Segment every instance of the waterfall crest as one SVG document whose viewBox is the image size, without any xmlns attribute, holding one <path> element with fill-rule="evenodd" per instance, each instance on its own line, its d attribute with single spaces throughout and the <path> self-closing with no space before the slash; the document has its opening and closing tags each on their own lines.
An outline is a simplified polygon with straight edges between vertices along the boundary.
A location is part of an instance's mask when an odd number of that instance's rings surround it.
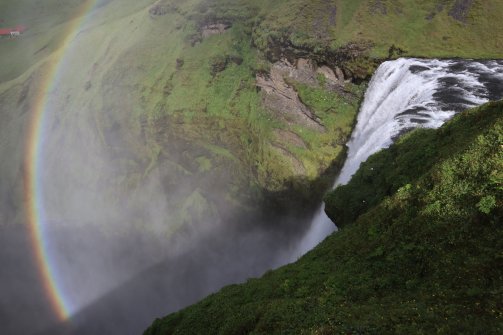
<svg viewBox="0 0 503 335">
<path fill-rule="evenodd" d="M 362 163 L 371 155 L 382 149 L 390 146 L 396 138 L 406 132 L 419 127 L 430 128 L 438 128 L 455 114 L 469 108 L 483 104 L 491 100 L 497 100 L 503 98 L 503 60 L 478 61 L 468 60 L 444 60 L 408 59 L 403 58 L 392 61 L 383 62 L 371 80 L 358 116 L 357 124 L 348 143 L 348 156 L 334 186 L 346 184 Z M 310 250 L 337 229 L 326 215 L 323 203 L 313 219 L 309 230 L 293 253 L 293 261 Z"/>
</svg>

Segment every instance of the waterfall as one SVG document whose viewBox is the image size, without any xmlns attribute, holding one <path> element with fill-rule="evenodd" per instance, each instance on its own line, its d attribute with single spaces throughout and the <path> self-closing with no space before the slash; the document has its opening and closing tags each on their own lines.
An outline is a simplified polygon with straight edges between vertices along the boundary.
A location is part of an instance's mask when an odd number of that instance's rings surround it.
<svg viewBox="0 0 503 335">
<path fill-rule="evenodd" d="M 492 100 L 497 100 L 503 98 L 503 60 L 480 61 L 466 60 L 442 60 L 408 59 L 403 58 L 391 61 L 384 62 L 378 69 L 371 80 L 358 116 L 357 124 L 347 145 L 348 155 L 344 165 L 333 187 L 347 183 L 363 161 L 381 149 L 389 147 L 398 136 L 417 127 L 438 128 L 455 114 L 468 108 L 477 106 Z M 311 223 L 310 228 L 292 254 L 292 261 L 313 248 L 337 228 L 326 215 L 323 203 Z"/>
</svg>

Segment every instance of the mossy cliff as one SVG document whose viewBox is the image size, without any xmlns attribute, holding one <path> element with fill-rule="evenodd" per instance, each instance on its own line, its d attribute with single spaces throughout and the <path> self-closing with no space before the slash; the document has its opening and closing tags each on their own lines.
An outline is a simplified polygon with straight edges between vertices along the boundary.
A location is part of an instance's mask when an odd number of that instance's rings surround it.
<svg viewBox="0 0 503 335">
<path fill-rule="evenodd" d="M 502 29 L 496 19 L 488 20 L 494 13 L 503 12 L 503 7 L 495 2 L 462 4 L 458 1 L 439 2 L 395 1 L 335 1 L 286 1 L 282 2 L 213 0 L 209 1 L 159 1 L 149 8 L 151 37 L 142 41 L 140 51 L 130 51 L 129 59 L 140 66 L 149 65 L 149 70 L 138 76 L 140 94 L 134 104 L 134 119 L 130 120 L 144 149 L 140 149 L 142 160 L 147 162 L 144 175 L 158 167 L 169 170 L 170 179 L 192 186 L 187 195 L 197 193 L 210 211 L 222 213 L 233 203 L 239 212 L 245 210 L 281 213 L 293 211 L 309 213 L 319 202 L 344 157 L 344 145 L 350 133 L 365 87 L 365 82 L 383 59 L 402 55 L 488 57 L 498 56 L 496 45 L 503 43 L 494 33 Z M 180 217 L 180 224 L 193 219 Z M 183 203 L 172 207 L 188 207 Z M 121 127 L 130 131 L 131 126 Z"/>
<path fill-rule="evenodd" d="M 145 1 L 101 1 L 91 14 L 73 46 L 79 67 L 66 75 L 60 84 L 69 100 L 61 109 L 77 111 L 66 118 L 66 133 L 78 133 L 70 124 L 79 118 L 89 119 L 101 150 L 108 151 L 115 167 L 110 175 L 89 174 L 88 186 L 106 179 L 108 189 L 127 194 L 148 183 L 152 175 L 160 176 L 163 190 L 177 193 L 176 199 L 167 199 L 167 206 L 173 215 L 166 224 L 172 232 L 187 223 L 209 219 L 220 220 L 235 213 L 261 213 L 308 212 L 318 204 L 344 157 L 344 144 L 350 133 L 365 87 L 365 81 L 383 59 L 402 55 L 431 56 L 498 57 L 503 41 L 498 17 L 503 8 L 499 1 L 308 1 L 300 0 L 278 1 L 220 0 L 198 1 L 159 0 Z M 1 3 L 7 14 L 4 25 L 27 24 L 30 28 L 21 38 L 0 40 L 1 58 L 5 65 L 0 69 L 2 110 L 7 116 L 4 135 L 24 133 L 21 120 L 28 115 L 48 59 L 58 47 L 80 3 L 50 1 L 43 5 L 22 1 Z M 21 193 L 22 184 L 6 185 L 6 197 Z M 17 175 L 19 158 L 4 169 L 8 175 Z M 19 140 L 4 150 L 21 152 Z"/>
<path fill-rule="evenodd" d="M 359 170 L 355 177 L 347 186 L 337 189 L 327 197 L 327 211 L 345 222 L 342 230 L 328 238 L 312 251 L 295 263 L 267 273 L 261 279 L 250 279 L 246 284 L 229 286 L 186 309 L 154 322 L 145 334 L 315 334 L 452 333 L 500 334 L 503 330 L 503 263 L 501 256 L 503 230 L 502 221 L 502 184 L 503 102 L 496 102 L 462 113 L 438 130 L 415 130 L 390 148 L 373 155 Z M 359 202 L 363 194 L 372 204 L 353 215 L 353 202 Z M 352 197 L 347 203 L 337 200 L 344 195 Z M 367 198 L 369 189 L 374 190 L 375 198 Z"/>
</svg>

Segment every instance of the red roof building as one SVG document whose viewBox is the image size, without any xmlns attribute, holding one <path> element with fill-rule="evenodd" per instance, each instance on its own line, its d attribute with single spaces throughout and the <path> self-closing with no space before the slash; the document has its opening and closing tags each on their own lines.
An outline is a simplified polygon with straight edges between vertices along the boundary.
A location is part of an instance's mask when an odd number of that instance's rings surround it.
<svg viewBox="0 0 503 335">
<path fill-rule="evenodd" d="M 13 36 L 21 34 L 25 32 L 27 28 L 25 27 L 27 26 L 19 25 L 14 28 L 6 28 L 0 29 L 0 36 Z"/>
</svg>

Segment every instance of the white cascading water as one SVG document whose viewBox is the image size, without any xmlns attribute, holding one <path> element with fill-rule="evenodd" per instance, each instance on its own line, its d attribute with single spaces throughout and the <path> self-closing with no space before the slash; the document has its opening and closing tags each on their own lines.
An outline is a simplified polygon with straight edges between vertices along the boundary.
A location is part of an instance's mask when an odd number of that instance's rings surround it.
<svg viewBox="0 0 503 335">
<path fill-rule="evenodd" d="M 391 145 L 394 139 L 409 130 L 420 127 L 438 128 L 456 113 L 471 107 L 477 106 L 492 100 L 497 100 L 503 98 L 503 61 L 441 60 L 408 59 L 402 58 L 397 60 L 384 62 L 378 69 L 371 80 L 358 116 L 358 121 L 348 145 L 348 157 L 333 187 L 347 183 L 363 161 L 376 152 Z M 313 248 L 337 228 L 326 215 L 323 203 L 311 223 L 311 227 L 292 254 L 292 262 Z"/>
</svg>

